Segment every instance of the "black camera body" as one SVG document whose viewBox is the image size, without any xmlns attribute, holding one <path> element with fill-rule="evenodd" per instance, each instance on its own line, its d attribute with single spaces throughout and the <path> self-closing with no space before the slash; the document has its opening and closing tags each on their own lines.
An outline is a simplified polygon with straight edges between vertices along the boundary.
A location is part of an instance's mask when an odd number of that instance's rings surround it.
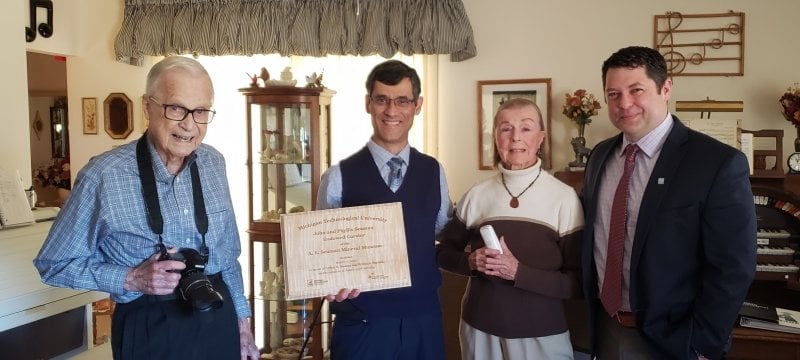
<svg viewBox="0 0 800 360">
<path fill-rule="evenodd" d="M 212 284 L 205 273 L 205 266 L 207 262 L 207 257 L 200 254 L 197 250 L 189 248 L 180 248 L 177 253 L 169 254 L 164 246 L 161 250 L 161 255 L 159 260 L 170 260 L 183 262 L 186 266 L 183 270 L 180 270 L 181 277 L 178 287 L 182 299 L 191 303 L 194 309 L 203 312 L 220 308 L 223 303 L 223 298 L 221 294 L 214 289 Z"/>
</svg>

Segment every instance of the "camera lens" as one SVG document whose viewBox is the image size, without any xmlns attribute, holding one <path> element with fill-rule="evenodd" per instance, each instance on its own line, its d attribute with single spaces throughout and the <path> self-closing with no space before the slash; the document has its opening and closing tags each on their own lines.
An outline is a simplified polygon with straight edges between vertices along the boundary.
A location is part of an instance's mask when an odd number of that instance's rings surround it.
<svg viewBox="0 0 800 360">
<path fill-rule="evenodd" d="M 221 308 L 223 301 L 222 295 L 213 288 L 213 286 L 204 273 L 194 271 L 190 274 L 183 274 L 180 283 L 180 289 L 185 299 L 190 301 L 195 309 L 202 311 L 207 311 L 212 309 Z"/>
<path fill-rule="evenodd" d="M 178 251 L 183 255 L 183 260 L 186 266 L 181 272 L 181 278 L 179 282 L 179 289 L 183 298 L 188 301 L 190 301 L 195 309 L 202 312 L 220 308 L 223 303 L 223 299 L 220 293 L 216 291 L 204 272 L 205 268 L 206 259 L 193 249 L 186 248 Z"/>
</svg>

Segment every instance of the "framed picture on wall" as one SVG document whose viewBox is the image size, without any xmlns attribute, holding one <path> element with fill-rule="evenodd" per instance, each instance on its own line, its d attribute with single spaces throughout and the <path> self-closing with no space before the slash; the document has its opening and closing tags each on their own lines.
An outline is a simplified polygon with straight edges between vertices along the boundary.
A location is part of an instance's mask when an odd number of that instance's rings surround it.
<svg viewBox="0 0 800 360">
<path fill-rule="evenodd" d="M 82 104 L 83 134 L 98 134 L 97 123 L 97 98 L 82 98 Z"/>
<path fill-rule="evenodd" d="M 489 170 L 494 167 L 495 149 L 493 135 L 493 122 L 496 111 L 503 102 L 513 98 L 523 98 L 533 101 L 540 109 L 542 113 L 542 120 L 545 126 L 546 136 L 543 143 L 540 156 L 542 161 L 542 168 L 546 170 L 551 169 L 550 133 L 551 119 L 551 78 L 539 78 L 537 79 L 495 80 L 486 80 L 478 81 L 477 85 L 479 157 L 479 170 Z"/>
<path fill-rule="evenodd" d="M 112 93 L 104 100 L 105 120 L 105 130 L 112 139 L 125 139 L 133 130 L 133 105 L 130 99 L 123 93 Z"/>
</svg>

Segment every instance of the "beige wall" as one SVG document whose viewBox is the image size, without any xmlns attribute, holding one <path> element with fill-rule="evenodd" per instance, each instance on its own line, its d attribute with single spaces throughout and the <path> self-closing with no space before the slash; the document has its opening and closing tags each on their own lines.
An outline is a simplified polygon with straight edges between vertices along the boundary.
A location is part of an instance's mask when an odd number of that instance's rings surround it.
<svg viewBox="0 0 800 360">
<path fill-rule="evenodd" d="M 136 67 L 118 63 L 114 60 L 113 49 L 114 40 L 122 18 L 123 2 L 119 0 L 111 1 L 70 0 L 54 2 L 54 32 L 52 37 L 44 38 L 38 35 L 34 42 L 26 43 L 23 34 L 24 27 L 28 25 L 28 0 L 14 0 L 7 3 L 0 17 L 0 41 L 4 46 L 4 55 L 0 60 L 0 75 L 4 80 L 4 86 L 0 88 L 0 94 L 4 100 L 4 129 L 0 134 L 0 167 L 20 172 L 26 187 L 31 184 L 31 160 L 30 145 L 26 51 L 48 54 L 67 55 L 67 89 L 69 113 L 70 147 L 73 175 L 95 154 L 110 149 L 112 145 L 126 142 L 141 133 L 141 105 L 138 100 L 143 92 L 144 80 L 149 64 L 144 67 Z M 81 97 L 98 97 L 98 114 L 102 114 L 102 102 L 110 92 L 125 92 L 134 102 L 135 132 L 126 140 L 114 140 L 102 133 L 95 135 L 82 135 Z M 44 12 L 40 11 L 38 18 L 40 22 L 44 20 Z M 42 113 L 43 120 L 47 124 L 48 115 Z"/>
<path fill-rule="evenodd" d="M 0 59 L 0 79 L 3 79 L 3 86 L 0 86 L 0 97 L 3 101 L 4 106 L 0 120 L 3 129 L 0 134 L 0 167 L 12 172 L 19 171 L 21 175 L 30 174 L 31 170 L 29 151 L 30 144 L 28 135 L 28 96 L 27 85 L 24 28 L 28 17 L 23 14 L 29 1 L 21 0 L 15 0 L 4 3 L 3 11 L 0 17 L 0 42 L 3 48 L 3 55 Z M 25 188 L 31 185 L 30 176 L 22 176 Z"/>
<path fill-rule="evenodd" d="M 560 114 L 564 92 L 581 87 L 601 96 L 600 64 L 614 49 L 633 44 L 651 45 L 653 15 L 674 11 L 689 13 L 717 13 L 732 10 L 746 12 L 745 77 L 676 77 L 673 99 L 697 100 L 709 97 L 720 100 L 744 100 L 745 112 L 739 115 L 717 114 L 713 117 L 740 116 L 747 129 L 785 129 L 784 153 L 791 152 L 795 131 L 779 114 L 777 99 L 786 87 L 800 79 L 797 61 L 800 57 L 800 43 L 790 39 L 797 32 L 794 16 L 800 12 L 800 1 L 786 0 L 753 2 L 749 0 L 676 0 L 669 3 L 628 0 L 553 2 L 545 4 L 522 0 L 464 0 L 475 34 L 479 57 L 460 63 L 451 63 L 444 55 L 439 62 L 438 115 L 438 155 L 447 172 L 453 198 L 457 199 L 475 182 L 492 173 L 477 170 L 477 134 L 476 81 L 483 80 L 552 77 L 552 136 L 554 170 L 562 169 L 574 157 L 567 140 L 577 132 L 576 127 Z M 38 37 L 34 43 L 26 44 L 21 31 L 27 23 L 27 0 L 13 0 L 6 6 L 0 39 L 7 50 L 0 63 L 4 85 L 1 90 L 4 100 L 4 130 L 0 135 L 0 166 L 19 170 L 23 174 L 30 174 L 29 136 L 19 136 L 28 132 L 28 111 L 25 70 L 25 50 L 70 55 L 67 62 L 70 132 L 73 169 L 77 170 L 93 155 L 130 140 L 142 132 L 140 97 L 144 89 L 143 81 L 150 63 L 141 68 L 114 62 L 113 44 L 122 16 L 122 1 L 69 0 L 56 2 L 55 35 L 49 39 Z M 125 92 L 134 102 L 135 131 L 127 140 L 113 140 L 104 134 L 82 135 L 80 98 L 97 97 L 99 107 L 109 92 Z M 587 141 L 590 146 L 616 133 L 603 110 L 587 129 Z M 240 164 L 238 159 L 229 159 L 229 163 Z M 227 144 L 213 144 L 221 149 Z M 697 114 L 677 114 L 686 117 Z"/>
<path fill-rule="evenodd" d="M 577 136 L 577 127 L 560 113 L 564 92 L 583 87 L 598 96 L 602 96 L 601 62 L 617 49 L 630 45 L 652 46 L 653 16 L 675 11 L 690 14 L 724 13 L 729 10 L 745 12 L 745 77 L 675 77 L 671 106 L 674 110 L 674 100 L 701 100 L 707 97 L 719 100 L 743 100 L 745 112 L 741 114 L 714 114 L 713 118 L 740 117 L 746 129 L 781 129 L 785 131 L 784 154 L 792 152 L 795 130 L 780 114 L 777 100 L 788 86 L 800 80 L 800 42 L 793 39 L 797 33 L 796 14 L 800 13 L 800 2 L 793 0 L 756 1 L 744 0 L 692 0 L 654 1 L 625 0 L 550 2 L 511 0 L 488 1 L 480 0 L 463 0 L 473 27 L 478 53 L 476 58 L 460 63 L 452 63 L 442 56 L 439 65 L 439 158 L 443 163 L 450 183 L 452 196 L 456 201 L 476 181 L 489 176 L 492 171 L 478 171 L 476 84 L 478 80 L 552 77 L 552 132 L 554 171 L 562 169 L 575 157 L 569 143 L 570 136 Z M 600 113 L 586 129 L 587 145 L 591 146 L 618 132 L 609 124 L 604 103 Z M 698 113 L 676 113 L 685 118 Z"/>
</svg>

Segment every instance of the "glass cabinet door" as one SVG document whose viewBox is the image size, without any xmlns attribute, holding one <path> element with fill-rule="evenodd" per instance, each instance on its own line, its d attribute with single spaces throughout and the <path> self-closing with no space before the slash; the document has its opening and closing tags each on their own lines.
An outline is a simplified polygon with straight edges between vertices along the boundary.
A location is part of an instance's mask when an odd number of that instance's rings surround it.
<svg viewBox="0 0 800 360">
<path fill-rule="evenodd" d="M 268 243 L 258 242 L 253 245 L 256 252 L 262 254 L 257 269 L 254 299 L 253 320 L 255 327 L 254 336 L 259 347 L 263 353 L 275 356 L 279 359 L 289 358 L 298 359 L 302 350 L 303 355 L 302 359 L 311 359 L 312 349 L 320 348 L 318 342 L 322 340 L 313 336 L 312 329 L 320 327 L 319 318 L 315 317 L 319 302 L 313 299 L 285 300 L 285 287 L 281 248 L 278 243 Z M 323 333 L 319 333 L 324 340 L 328 333 L 326 328 Z M 327 341 L 323 341 L 325 347 L 327 349 Z"/>
<path fill-rule="evenodd" d="M 274 104 L 251 104 L 251 115 L 253 119 L 252 142 L 255 153 L 250 155 L 254 161 L 253 178 L 253 199 L 252 218 L 256 221 L 266 221 L 279 222 L 281 213 L 298 212 L 311 210 L 312 203 L 311 174 L 312 169 L 311 162 L 311 112 L 309 103 L 276 103 Z"/>
</svg>

